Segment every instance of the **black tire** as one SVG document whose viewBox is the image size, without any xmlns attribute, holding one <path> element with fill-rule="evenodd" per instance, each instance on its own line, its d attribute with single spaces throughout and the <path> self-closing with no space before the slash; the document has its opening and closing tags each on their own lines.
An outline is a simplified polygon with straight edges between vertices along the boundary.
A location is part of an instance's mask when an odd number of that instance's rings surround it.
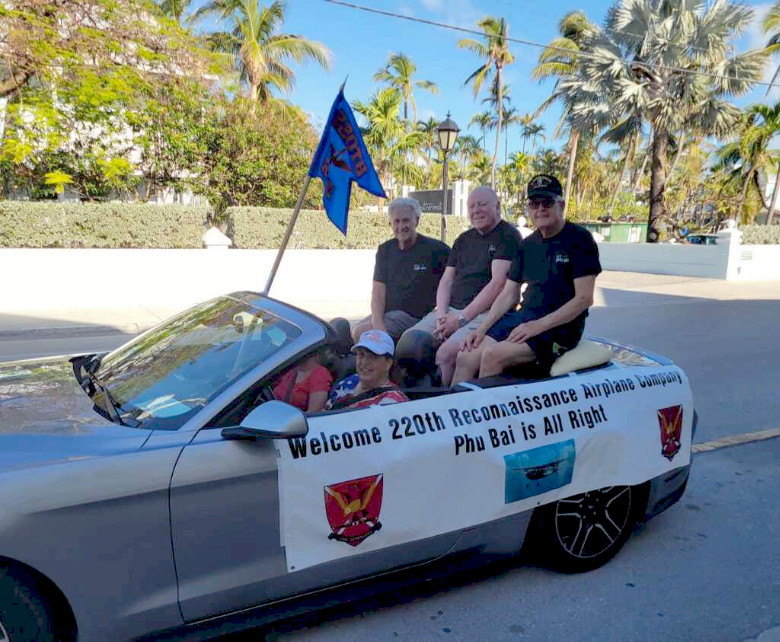
<svg viewBox="0 0 780 642">
<path fill-rule="evenodd" d="M 628 486 L 613 486 L 566 498 L 537 509 L 536 548 L 550 567 L 566 573 L 586 572 L 598 568 L 614 557 L 628 539 L 637 520 L 637 503 L 640 494 L 636 488 Z"/>
<path fill-rule="evenodd" d="M 0 567 L 0 642 L 60 642 L 71 638 L 57 629 L 54 614 L 54 610 L 45 595 L 42 583 L 30 574 L 22 569 Z"/>
</svg>

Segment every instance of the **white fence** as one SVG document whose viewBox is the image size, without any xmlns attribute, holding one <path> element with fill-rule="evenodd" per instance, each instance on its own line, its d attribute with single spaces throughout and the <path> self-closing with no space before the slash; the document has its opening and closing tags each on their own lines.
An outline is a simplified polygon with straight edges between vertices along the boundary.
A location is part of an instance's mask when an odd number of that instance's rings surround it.
<svg viewBox="0 0 780 642">
<path fill-rule="evenodd" d="M 148 250 L 123 249 L 0 249 L 0 312 L 47 310 L 63 308 L 124 308 L 146 304 L 182 308 L 221 294 L 242 290 L 260 291 L 264 289 L 276 252 L 271 250 Z M 290 250 L 285 254 L 270 294 L 292 304 L 314 308 L 323 316 L 339 316 L 346 309 L 359 314 L 368 313 L 375 250 Z"/>
<path fill-rule="evenodd" d="M 112 308 L 148 304 L 163 304 L 183 307 L 223 293 L 245 289 L 259 291 L 264 288 L 275 254 L 273 250 L 202 250 L 0 249 L 0 311 L 70 308 Z M 715 246 L 625 244 L 599 243 L 603 268 L 608 270 L 627 271 L 734 280 L 780 280 L 780 246 L 744 246 L 727 233 Z M 314 306 L 322 316 L 335 316 L 349 309 L 354 315 L 368 313 L 375 250 L 290 250 L 285 255 L 270 294 L 296 305 Z"/>
<path fill-rule="evenodd" d="M 737 231 L 727 230 L 718 233 L 717 244 L 708 246 L 675 244 L 599 243 L 599 249 L 602 266 L 608 270 L 650 273 L 730 280 L 780 280 L 780 245 L 742 245 L 740 241 L 741 234 Z"/>
</svg>

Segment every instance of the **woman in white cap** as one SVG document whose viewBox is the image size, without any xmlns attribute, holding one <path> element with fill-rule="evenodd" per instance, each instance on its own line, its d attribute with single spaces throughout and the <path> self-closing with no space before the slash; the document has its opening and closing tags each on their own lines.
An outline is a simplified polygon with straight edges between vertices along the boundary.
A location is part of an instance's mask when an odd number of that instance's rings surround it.
<svg viewBox="0 0 780 642">
<path fill-rule="evenodd" d="M 352 348 L 352 352 L 356 354 L 356 373 L 340 381 L 331 392 L 324 410 L 334 410 L 359 408 L 377 404 L 385 404 L 402 402 L 409 400 L 390 378 L 390 374 L 394 361 L 394 342 L 388 333 L 380 330 L 370 330 L 361 334 L 359 341 Z"/>
</svg>

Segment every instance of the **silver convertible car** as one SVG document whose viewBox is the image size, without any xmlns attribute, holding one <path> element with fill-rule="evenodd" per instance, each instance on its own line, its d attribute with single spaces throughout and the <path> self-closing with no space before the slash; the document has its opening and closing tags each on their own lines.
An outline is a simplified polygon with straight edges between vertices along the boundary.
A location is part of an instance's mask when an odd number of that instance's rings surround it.
<svg viewBox="0 0 780 642">
<path fill-rule="evenodd" d="M 408 402 L 308 415 L 272 397 L 276 379 L 314 351 L 329 352 L 336 372 L 349 368 L 348 346 L 338 328 L 294 307 L 254 293 L 242 292 L 208 301 L 175 317 L 112 352 L 5 364 L 0 369 L 0 642 L 206 638 L 295 612 L 328 588 L 328 595 L 398 570 L 423 578 L 436 560 L 467 553 L 511 555 L 533 543 L 533 553 L 564 572 L 589 571 L 610 559 L 626 541 L 635 523 L 661 512 L 682 496 L 689 474 L 694 413 L 690 385 L 683 371 L 667 359 L 598 340 L 586 341 L 555 364 L 551 376 L 504 376 L 472 381 L 448 389 L 436 384 L 431 349 L 409 350 L 401 361 Z"/>
</svg>

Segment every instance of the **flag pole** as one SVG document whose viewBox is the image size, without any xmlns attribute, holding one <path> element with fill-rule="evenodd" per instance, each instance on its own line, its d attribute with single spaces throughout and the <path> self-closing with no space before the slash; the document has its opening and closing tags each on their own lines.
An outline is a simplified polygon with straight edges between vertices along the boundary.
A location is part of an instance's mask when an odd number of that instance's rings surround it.
<svg viewBox="0 0 780 642">
<path fill-rule="evenodd" d="M 307 174 L 306 178 L 300 193 L 280 247 L 278 251 L 264 290 L 262 291 L 262 295 L 267 296 L 269 292 L 292 232 L 305 197 L 307 190 L 312 178 Z"/>
</svg>

